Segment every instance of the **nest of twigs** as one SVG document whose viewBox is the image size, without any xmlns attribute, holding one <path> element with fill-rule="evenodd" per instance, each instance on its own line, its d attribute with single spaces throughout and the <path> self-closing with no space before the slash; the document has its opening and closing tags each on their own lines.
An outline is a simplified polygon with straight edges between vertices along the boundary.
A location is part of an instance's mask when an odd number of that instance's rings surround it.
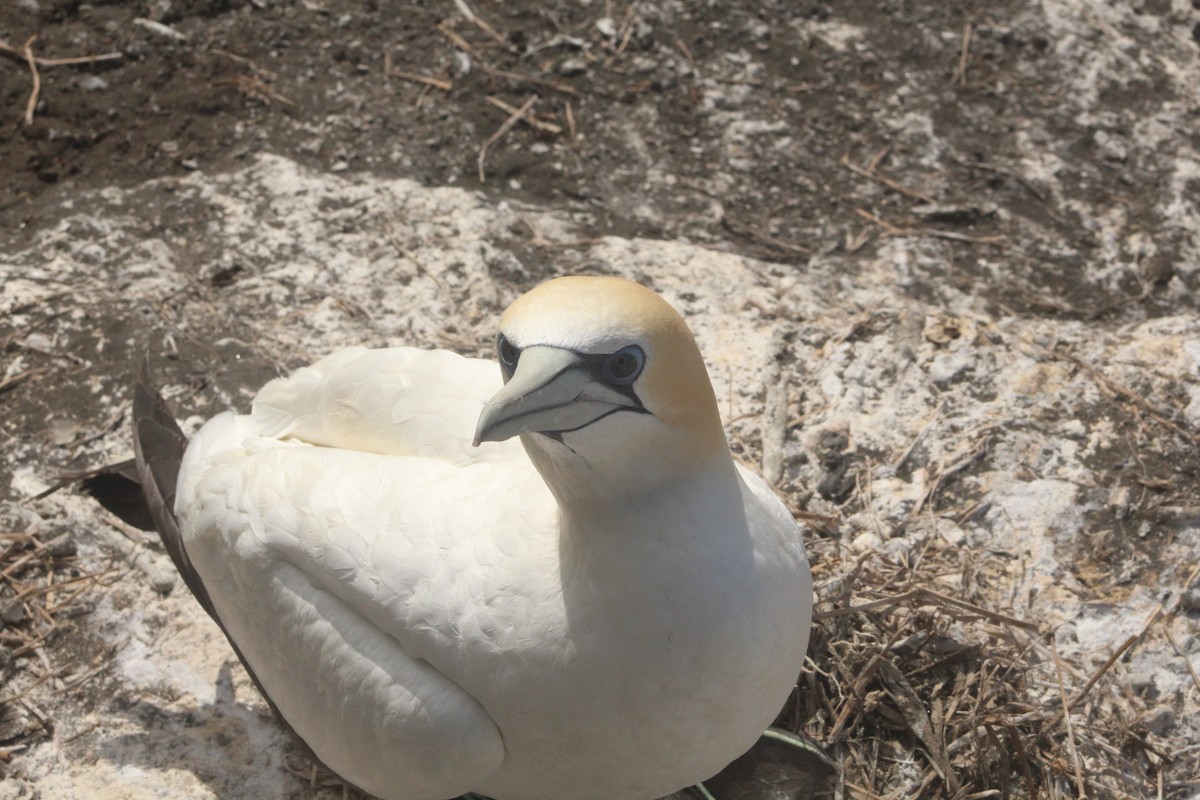
<svg viewBox="0 0 1200 800">
<path fill-rule="evenodd" d="M 1200 767 L 1200 746 L 1151 734 L 1146 727 L 1146 701 L 1121 680 L 1122 663 L 1155 624 L 1180 611 L 1178 606 L 1160 608 L 1098 667 L 1073 664 L 1059 654 L 1053 631 L 1035 621 L 1017 618 L 996 607 L 1000 584 L 985 556 L 931 537 L 909 552 L 920 554 L 903 564 L 876 553 L 854 555 L 828 537 L 808 540 L 819 595 L 807 668 L 779 724 L 810 736 L 841 762 L 836 797 L 881 798 L 1188 797 L 1196 790 Z"/>
<path fill-rule="evenodd" d="M 68 532 L 44 537 L 32 532 L 0 531 L 0 776 L 6 762 L 35 742 L 53 736 L 55 722 L 52 714 L 40 705 L 48 696 L 61 694 L 87 682 L 108 664 L 72 662 L 59 667 L 48 653 L 57 634 L 71 627 L 73 620 L 93 610 L 88 594 L 104 576 L 85 572 L 77 562 L 75 541 Z"/>
</svg>

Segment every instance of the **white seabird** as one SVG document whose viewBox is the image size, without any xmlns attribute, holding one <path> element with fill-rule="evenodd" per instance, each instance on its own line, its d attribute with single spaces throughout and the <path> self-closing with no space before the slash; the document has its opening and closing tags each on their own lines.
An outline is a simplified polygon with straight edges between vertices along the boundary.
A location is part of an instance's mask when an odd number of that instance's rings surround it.
<svg viewBox="0 0 1200 800">
<path fill-rule="evenodd" d="M 198 431 L 178 464 L 182 435 L 142 386 L 135 400 L 135 443 L 140 471 L 166 542 L 187 582 L 224 631 L 273 707 L 319 758 L 346 780 L 383 799 L 442 800 L 472 791 L 500 800 L 651 800 L 710 777 L 751 747 L 781 709 L 801 668 L 809 633 L 813 589 L 798 526 L 765 482 L 733 461 L 698 346 L 681 317 L 653 291 L 622 279 L 573 277 L 549 281 L 518 299 L 502 316 L 498 348 L 503 384 L 493 364 L 440 351 L 348 348 L 262 388 L 249 415 L 220 414 Z"/>
</svg>

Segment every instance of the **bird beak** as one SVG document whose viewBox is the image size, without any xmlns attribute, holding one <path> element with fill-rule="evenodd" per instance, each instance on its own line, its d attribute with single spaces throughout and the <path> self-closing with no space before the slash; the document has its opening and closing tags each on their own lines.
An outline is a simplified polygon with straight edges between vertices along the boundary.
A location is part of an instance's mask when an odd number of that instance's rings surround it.
<svg viewBox="0 0 1200 800">
<path fill-rule="evenodd" d="M 514 374 L 501 390 L 486 403 L 480 416 L 473 444 L 477 446 L 484 441 L 502 441 L 525 432 L 561 433 L 579 429 L 615 411 L 624 409 L 641 410 L 642 406 L 636 397 L 619 392 L 598 381 L 584 356 L 560 348 L 541 346 L 527 348 L 522 351 Z"/>
</svg>

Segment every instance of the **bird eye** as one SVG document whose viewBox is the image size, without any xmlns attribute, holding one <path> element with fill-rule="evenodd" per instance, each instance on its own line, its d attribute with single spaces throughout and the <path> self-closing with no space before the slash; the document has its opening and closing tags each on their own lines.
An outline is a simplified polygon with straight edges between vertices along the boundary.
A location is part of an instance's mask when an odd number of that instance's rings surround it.
<svg viewBox="0 0 1200 800">
<path fill-rule="evenodd" d="M 620 385 L 628 385 L 634 382 L 642 370 L 645 360 L 644 352 L 638 346 L 629 346 L 618 351 L 609 356 L 604 364 L 604 375 L 607 380 Z"/>
<path fill-rule="evenodd" d="M 511 373 L 515 368 L 520 356 L 520 350 L 515 346 L 502 334 L 498 337 L 497 346 L 498 357 L 505 371 Z"/>
</svg>

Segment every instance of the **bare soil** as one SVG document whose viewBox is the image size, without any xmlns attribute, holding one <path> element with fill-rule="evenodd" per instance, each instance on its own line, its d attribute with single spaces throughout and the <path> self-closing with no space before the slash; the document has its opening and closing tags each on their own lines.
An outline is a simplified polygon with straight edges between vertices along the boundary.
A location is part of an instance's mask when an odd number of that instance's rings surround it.
<svg viewBox="0 0 1200 800">
<path fill-rule="evenodd" d="M 78 66 L 44 66 L 32 125 L 21 122 L 32 79 L 15 53 L 0 75 L 0 228 L 9 236 L 48 224 L 72 186 L 130 185 L 153 177 L 224 168 L 265 149 L 315 167 L 416 177 L 430 185 L 456 185 L 588 211 L 595 231 L 691 239 L 790 263 L 830 248 L 854 250 L 846 268 L 873 258 L 879 234 L 894 228 L 931 228 L 960 238 L 939 267 L 915 276 L 910 292 L 936 301 L 939 282 L 967 288 L 1018 312 L 1100 317 L 1135 301 L 1150 315 L 1170 309 L 1158 288 L 1170 280 L 1183 238 L 1153 201 L 1171 154 L 1130 141 L 1129 125 L 1182 103 L 1173 135 L 1200 145 L 1196 111 L 1167 79 L 1167 64 L 1097 77 L 1095 105 L 1110 124 L 1081 119 L 1070 93 L 1076 90 L 1033 3 L 901 2 L 843 5 L 821 2 L 724 3 L 710 7 L 679 3 L 488 3 L 477 10 L 497 36 L 463 19 L 450 1 L 390 5 L 346 0 L 294 3 L 205 0 L 88 4 L 70 0 L 19 0 L 0 9 L 0 37 L 8 44 L 48 59 L 118 54 L 122 57 Z M 1136 271 L 1098 283 L 1087 271 L 1107 246 L 1086 217 L 1088 210 L 1116 204 L 1126 207 L 1125 231 L 1155 238 L 1156 252 Z M 1135 13 L 1157 20 L 1158 36 L 1186 37 L 1200 15 L 1162 0 L 1146 0 Z M 532 98 L 539 125 L 519 124 L 489 148 L 481 181 L 479 149 L 510 115 L 487 98 L 518 107 Z M 1062 163 L 1051 181 L 1025 177 L 1023 132 Z M 1081 37 L 1130 37 L 1129 48 L 1156 46 L 1147 30 L 1087 29 L 1083 15 Z M 1002 274 L 978 266 L 978 254 L 1004 256 Z M 873 165 L 892 185 L 855 173 Z M 175 33 L 156 32 L 136 20 L 157 21 Z M 1199 288 L 1193 272 L 1182 279 L 1187 292 Z"/>
</svg>

